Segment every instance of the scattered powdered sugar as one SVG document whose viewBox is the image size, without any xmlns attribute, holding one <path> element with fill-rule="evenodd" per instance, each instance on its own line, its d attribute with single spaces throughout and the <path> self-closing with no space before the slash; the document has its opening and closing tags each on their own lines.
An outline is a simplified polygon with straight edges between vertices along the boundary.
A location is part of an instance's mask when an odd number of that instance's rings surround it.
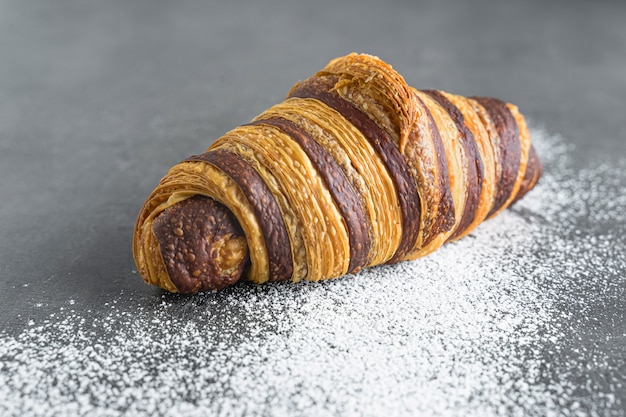
<svg viewBox="0 0 626 417">
<path fill-rule="evenodd" d="M 624 415 L 626 411 L 626 192 L 626 160 L 583 167 L 573 167 L 572 151 L 566 141 L 534 127 L 532 136 L 547 169 L 538 187 L 514 207 L 478 228 L 472 235 L 417 261 L 368 269 L 359 274 L 321 283 L 242 285 L 220 292 L 188 297 L 146 291 L 142 293 L 116 295 L 106 304 L 84 311 L 74 299 L 45 321 L 32 320 L 20 335 L 0 335 L 0 415 L 181 416 L 329 416 L 498 415 L 551 416 Z"/>
</svg>

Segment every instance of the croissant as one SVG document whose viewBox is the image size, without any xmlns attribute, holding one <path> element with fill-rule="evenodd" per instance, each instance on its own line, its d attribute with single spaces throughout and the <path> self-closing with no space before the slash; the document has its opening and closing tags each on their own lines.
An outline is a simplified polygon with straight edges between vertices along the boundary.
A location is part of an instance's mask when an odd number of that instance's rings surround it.
<svg viewBox="0 0 626 417">
<path fill-rule="evenodd" d="M 330 61 L 324 69 L 293 87 L 284 101 L 269 108 L 251 121 L 224 134 L 203 153 L 188 158 L 171 168 L 142 206 L 134 230 L 133 252 L 138 271 L 146 282 L 173 292 L 189 293 L 222 289 L 242 279 L 258 283 L 277 281 L 321 280 L 338 277 L 371 266 L 414 259 L 431 253 L 445 243 L 465 236 L 484 220 L 497 215 L 533 188 L 542 174 L 542 165 L 531 143 L 528 127 L 517 107 L 494 98 L 476 97 L 468 98 L 436 90 L 418 90 L 410 86 L 389 64 L 374 56 L 353 53 Z"/>
</svg>

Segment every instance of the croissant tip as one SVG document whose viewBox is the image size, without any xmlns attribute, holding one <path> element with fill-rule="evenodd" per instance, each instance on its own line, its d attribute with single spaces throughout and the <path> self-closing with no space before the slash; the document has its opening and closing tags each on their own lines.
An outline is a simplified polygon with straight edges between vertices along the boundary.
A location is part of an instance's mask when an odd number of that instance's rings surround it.
<svg viewBox="0 0 626 417">
<path fill-rule="evenodd" d="M 153 231 L 170 280 L 180 293 L 195 293 L 208 290 L 216 290 L 226 288 L 240 279 L 247 261 L 247 245 L 242 231 L 233 215 L 226 207 L 207 197 L 195 196 L 170 206 L 156 217 L 153 222 Z"/>
</svg>

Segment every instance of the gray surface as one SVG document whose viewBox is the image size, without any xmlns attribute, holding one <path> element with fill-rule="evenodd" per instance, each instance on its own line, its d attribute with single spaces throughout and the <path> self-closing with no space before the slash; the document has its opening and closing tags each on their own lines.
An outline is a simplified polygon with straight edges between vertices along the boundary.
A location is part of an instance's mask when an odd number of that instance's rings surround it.
<svg viewBox="0 0 626 417">
<path fill-rule="evenodd" d="M 336 2 L 323 0 L 296 3 L 267 0 L 248 4 L 242 2 L 94 1 L 1 1 L 0 9 L 0 295 L 2 333 L 19 335 L 28 320 L 44 318 L 71 297 L 80 308 L 104 309 L 103 302 L 122 293 L 134 294 L 133 302 L 149 307 L 162 293 L 145 285 L 136 274 L 130 248 L 133 224 L 140 205 L 167 168 L 188 155 L 199 152 L 223 132 L 246 121 L 283 97 L 296 80 L 309 76 L 331 58 L 353 51 L 368 52 L 386 59 L 417 88 L 442 88 L 459 94 L 495 96 L 516 103 L 528 117 L 551 133 L 559 134 L 575 145 L 575 158 L 582 165 L 595 161 L 617 161 L 626 155 L 625 111 L 626 95 L 626 2 L 510 2 L 490 1 L 424 2 L 400 1 Z M 602 305 L 590 306 L 589 311 L 609 310 L 597 315 L 600 325 L 623 335 L 623 302 L 592 298 Z M 624 358 L 625 340 L 613 350 L 620 360 Z"/>
</svg>

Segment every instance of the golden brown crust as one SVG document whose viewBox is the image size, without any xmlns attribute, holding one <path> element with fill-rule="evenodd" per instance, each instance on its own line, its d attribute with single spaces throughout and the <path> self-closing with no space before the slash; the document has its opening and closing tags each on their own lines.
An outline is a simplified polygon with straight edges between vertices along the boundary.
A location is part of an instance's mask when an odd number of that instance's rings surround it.
<svg viewBox="0 0 626 417">
<path fill-rule="evenodd" d="M 337 111 L 316 99 L 290 98 L 258 116 L 263 118 L 273 114 L 283 114 L 285 118 L 294 119 L 299 116 L 309 121 L 308 130 L 318 142 L 327 148 L 344 171 L 352 185 L 362 197 L 371 229 L 371 237 L 372 245 L 369 266 L 381 264 L 391 259 L 400 242 L 401 232 L 401 216 L 397 194 L 391 178 L 387 175 L 384 163 L 361 131 L 350 123 Z M 380 209 L 387 206 L 386 210 Z"/>
<path fill-rule="evenodd" d="M 392 68 L 392 66 L 372 55 L 351 53 L 349 55 L 331 60 L 325 68 L 316 74 L 316 78 L 331 75 L 338 77 L 338 81 L 334 88 L 341 97 L 347 100 L 368 115 L 392 137 L 400 151 L 403 151 L 416 119 L 416 113 L 417 104 L 411 89 L 406 83 L 403 77 Z"/>
<path fill-rule="evenodd" d="M 263 124 L 276 127 L 291 137 L 306 154 L 313 166 L 317 175 L 319 175 L 341 214 L 344 223 L 348 232 L 350 250 L 348 272 L 357 271 L 368 264 L 371 244 L 365 212 L 360 200 L 354 189 L 348 181 L 345 174 L 330 154 L 320 145 L 303 129 L 297 124 L 285 118 L 276 116 L 263 119 L 258 119 L 249 125 Z"/>
<path fill-rule="evenodd" d="M 438 248 L 451 237 L 458 227 L 463 216 L 464 211 L 467 198 L 466 187 L 468 175 L 465 150 L 459 138 L 459 133 L 454 122 L 447 111 L 436 101 L 431 96 L 421 91 L 417 90 L 415 91 L 428 108 L 440 134 L 446 157 L 451 196 L 453 201 L 454 211 L 454 223 L 450 229 L 440 232 L 431 241 L 431 242 L 420 249 L 419 256 L 423 256 L 430 253 Z"/>
<path fill-rule="evenodd" d="M 401 236 L 399 245 L 389 262 L 396 262 L 402 259 L 413 247 L 418 235 L 420 202 L 415 179 L 403 156 L 387 131 L 377 124 L 365 113 L 349 101 L 344 99 L 337 93 L 336 88 L 338 81 L 332 77 L 326 77 L 322 79 L 311 79 L 299 84 L 290 94 L 292 97 L 313 98 L 322 102 L 329 107 L 340 113 L 348 122 L 359 130 L 379 156 L 386 169 L 382 174 L 390 178 L 394 186 L 394 192 L 397 196 L 401 218 Z"/>
<path fill-rule="evenodd" d="M 531 143 L 530 133 L 524 117 L 519 111 L 518 107 L 510 103 L 505 104 L 515 119 L 519 132 L 519 138 L 521 150 L 520 151 L 520 158 L 519 167 L 514 185 L 510 195 L 504 206 L 505 208 L 511 205 L 515 199 L 524 179 L 528 163 Z"/>
<path fill-rule="evenodd" d="M 446 92 L 442 92 L 458 109 L 462 113 L 464 122 L 471 133 L 476 145 L 476 151 L 481 161 L 481 169 L 482 181 L 480 187 L 480 193 L 473 220 L 459 233 L 455 236 L 455 240 L 467 235 L 486 219 L 495 198 L 495 157 L 492 143 L 490 141 L 490 136 L 476 111 L 472 106 L 469 99 L 464 97 L 452 94 Z"/>
<path fill-rule="evenodd" d="M 455 205 L 451 194 L 446 151 L 439 130 L 428 106 L 420 99 L 416 90 L 412 89 L 415 99 L 418 104 L 417 119 L 404 150 L 404 155 L 408 162 L 417 173 L 416 181 L 421 202 L 421 220 L 418 238 L 412 251 L 407 255 L 407 259 L 413 259 L 426 253 L 428 247 L 435 238 L 451 230 L 455 223 Z"/>
<path fill-rule="evenodd" d="M 543 172 L 543 167 L 534 147 L 531 145 L 529 152 L 529 156 L 525 174 L 514 200 L 511 204 L 513 204 L 525 196 L 537 183 Z"/>
<path fill-rule="evenodd" d="M 479 204 L 481 195 L 484 175 L 484 169 L 482 159 L 477 148 L 477 144 L 472 132 L 468 127 L 463 114 L 455 104 L 448 98 L 444 92 L 433 90 L 425 90 L 425 92 L 437 101 L 448 113 L 455 124 L 458 135 L 458 139 L 462 146 L 465 157 L 465 163 L 466 181 L 464 185 L 466 197 L 464 209 L 460 220 L 454 232 L 449 238 L 449 240 L 456 240 L 465 233 L 468 228 L 474 221 Z"/>
<path fill-rule="evenodd" d="M 498 136 L 500 175 L 497 180 L 496 191 L 496 196 L 488 217 L 493 217 L 506 208 L 510 198 L 515 195 L 514 190 L 518 181 L 518 175 L 523 157 L 520 129 L 516 119 L 505 102 L 494 98 L 480 97 L 472 98 L 481 105 L 486 111 L 494 126 Z"/>
<path fill-rule="evenodd" d="M 296 228 L 302 232 L 304 250 L 306 254 L 307 274 L 302 278 L 313 281 L 345 275 L 349 264 L 349 241 L 348 234 L 340 213 L 330 195 L 305 152 L 286 134 L 275 126 L 259 125 L 238 127 L 230 132 L 215 145 L 218 146 L 227 141 L 249 147 L 254 153 L 255 158 L 270 171 L 280 186 L 280 190 L 286 198 L 287 203 L 294 211 L 296 218 Z"/>
</svg>

